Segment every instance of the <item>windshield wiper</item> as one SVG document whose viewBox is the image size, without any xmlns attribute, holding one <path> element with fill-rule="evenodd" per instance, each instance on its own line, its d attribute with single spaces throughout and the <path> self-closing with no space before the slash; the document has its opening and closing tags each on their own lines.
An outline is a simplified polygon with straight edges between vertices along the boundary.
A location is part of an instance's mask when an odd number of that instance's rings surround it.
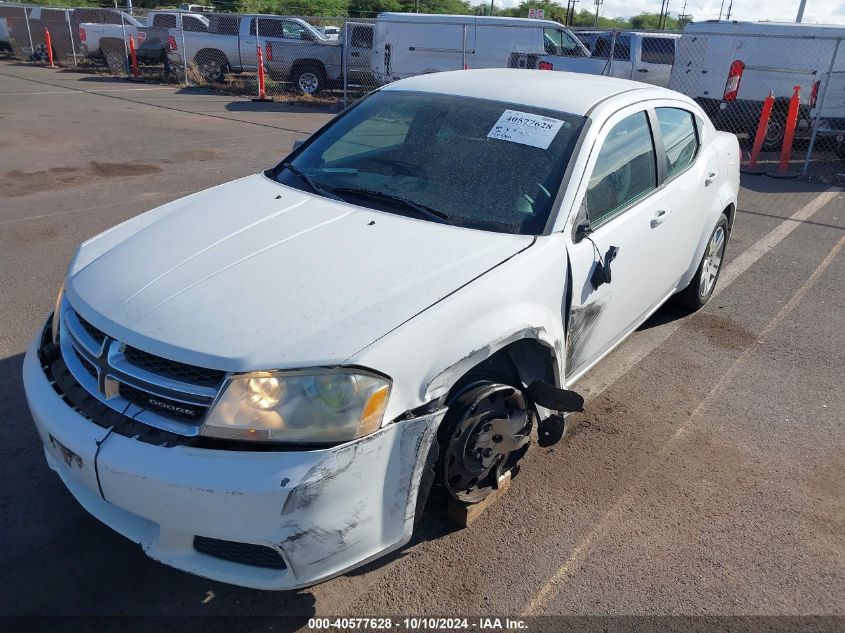
<svg viewBox="0 0 845 633">
<path fill-rule="evenodd" d="M 420 215 L 439 223 L 452 224 L 448 215 L 442 212 L 398 195 L 363 188 L 345 187 L 333 188 L 333 192 L 358 195 L 395 202 L 415 212 Z"/>
<path fill-rule="evenodd" d="M 299 177 L 308 184 L 308 185 L 313 191 L 333 200 L 344 202 L 342 198 L 334 193 L 329 189 L 320 185 L 299 168 L 289 162 L 284 162 L 281 166 Z"/>
</svg>

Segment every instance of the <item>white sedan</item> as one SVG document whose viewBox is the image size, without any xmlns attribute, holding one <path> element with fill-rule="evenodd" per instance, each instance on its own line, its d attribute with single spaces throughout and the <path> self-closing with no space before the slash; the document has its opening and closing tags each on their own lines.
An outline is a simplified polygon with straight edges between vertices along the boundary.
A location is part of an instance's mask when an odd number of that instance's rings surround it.
<svg viewBox="0 0 845 633">
<path fill-rule="evenodd" d="M 54 311 L 28 351 L 23 369 L 26 394 L 50 466 L 87 510 L 165 564 L 221 581 L 263 589 L 290 589 L 320 582 L 400 547 L 410 538 L 432 485 L 442 485 L 455 500 L 469 505 L 485 498 L 526 453 L 535 426 L 542 445 L 560 439 L 568 413 L 583 406 L 572 384 L 672 296 L 694 310 L 707 302 L 714 290 L 737 206 L 739 149 L 735 136 L 716 131 L 694 101 L 666 89 L 606 77 L 524 70 L 479 70 L 427 75 L 390 84 L 356 103 L 300 145 L 275 168 L 166 204 L 84 242 L 71 262 Z"/>
</svg>

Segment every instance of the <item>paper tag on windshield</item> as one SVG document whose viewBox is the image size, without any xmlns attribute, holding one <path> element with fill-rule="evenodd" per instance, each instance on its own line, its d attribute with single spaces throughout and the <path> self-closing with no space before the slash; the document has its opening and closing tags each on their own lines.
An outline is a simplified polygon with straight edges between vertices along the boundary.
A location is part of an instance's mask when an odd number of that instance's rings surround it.
<svg viewBox="0 0 845 633">
<path fill-rule="evenodd" d="M 501 116 L 488 134 L 488 138 L 510 141 L 543 149 L 547 149 L 563 124 L 563 120 L 512 110 L 505 110 Z"/>
</svg>

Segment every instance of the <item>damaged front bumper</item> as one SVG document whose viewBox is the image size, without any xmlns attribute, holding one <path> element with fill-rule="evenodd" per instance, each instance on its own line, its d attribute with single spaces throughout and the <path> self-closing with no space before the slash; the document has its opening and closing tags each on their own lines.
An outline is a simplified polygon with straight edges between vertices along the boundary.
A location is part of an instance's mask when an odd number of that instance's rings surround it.
<svg viewBox="0 0 845 633">
<path fill-rule="evenodd" d="M 412 535 L 419 484 L 443 411 L 391 424 L 366 438 L 327 449 L 278 452 L 210 449 L 185 446 L 157 446 L 101 427 L 70 406 L 48 377 L 49 369 L 40 363 L 37 338 L 24 359 L 24 385 L 32 416 L 42 440 L 47 461 L 86 510 L 123 535 L 138 543 L 150 557 L 182 570 L 224 582 L 261 589 L 293 589 L 317 583 L 365 563 L 405 544 Z"/>
</svg>

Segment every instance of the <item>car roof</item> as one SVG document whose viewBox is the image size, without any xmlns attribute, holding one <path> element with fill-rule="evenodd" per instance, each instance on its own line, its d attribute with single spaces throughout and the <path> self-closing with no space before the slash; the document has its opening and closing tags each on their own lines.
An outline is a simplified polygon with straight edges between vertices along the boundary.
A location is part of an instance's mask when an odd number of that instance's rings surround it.
<svg viewBox="0 0 845 633">
<path fill-rule="evenodd" d="M 655 98 L 664 97 L 685 99 L 682 95 L 670 90 L 624 79 L 579 73 L 538 70 L 514 69 L 481 69 L 474 70 L 433 73 L 404 79 L 387 85 L 382 90 L 414 91 L 447 94 L 508 102 L 530 106 L 561 111 L 584 116 L 598 104 L 612 97 L 634 91 L 643 91 L 642 98 Z"/>
<path fill-rule="evenodd" d="M 689 23 L 685 28 L 683 32 L 704 32 L 711 31 L 715 33 L 728 33 L 733 35 L 756 34 L 776 34 L 801 36 L 802 33 L 810 34 L 821 37 L 840 36 L 845 32 L 845 25 L 760 21 L 736 21 L 714 20 Z"/>
<path fill-rule="evenodd" d="M 551 20 L 528 18 L 518 18 L 502 16 L 480 16 L 465 14 L 433 14 L 390 12 L 382 12 L 377 15 L 377 20 L 390 22 L 394 21 L 401 22 L 432 23 L 469 23 L 482 24 L 488 26 L 531 26 L 553 28 L 566 28 L 561 24 Z"/>
</svg>

